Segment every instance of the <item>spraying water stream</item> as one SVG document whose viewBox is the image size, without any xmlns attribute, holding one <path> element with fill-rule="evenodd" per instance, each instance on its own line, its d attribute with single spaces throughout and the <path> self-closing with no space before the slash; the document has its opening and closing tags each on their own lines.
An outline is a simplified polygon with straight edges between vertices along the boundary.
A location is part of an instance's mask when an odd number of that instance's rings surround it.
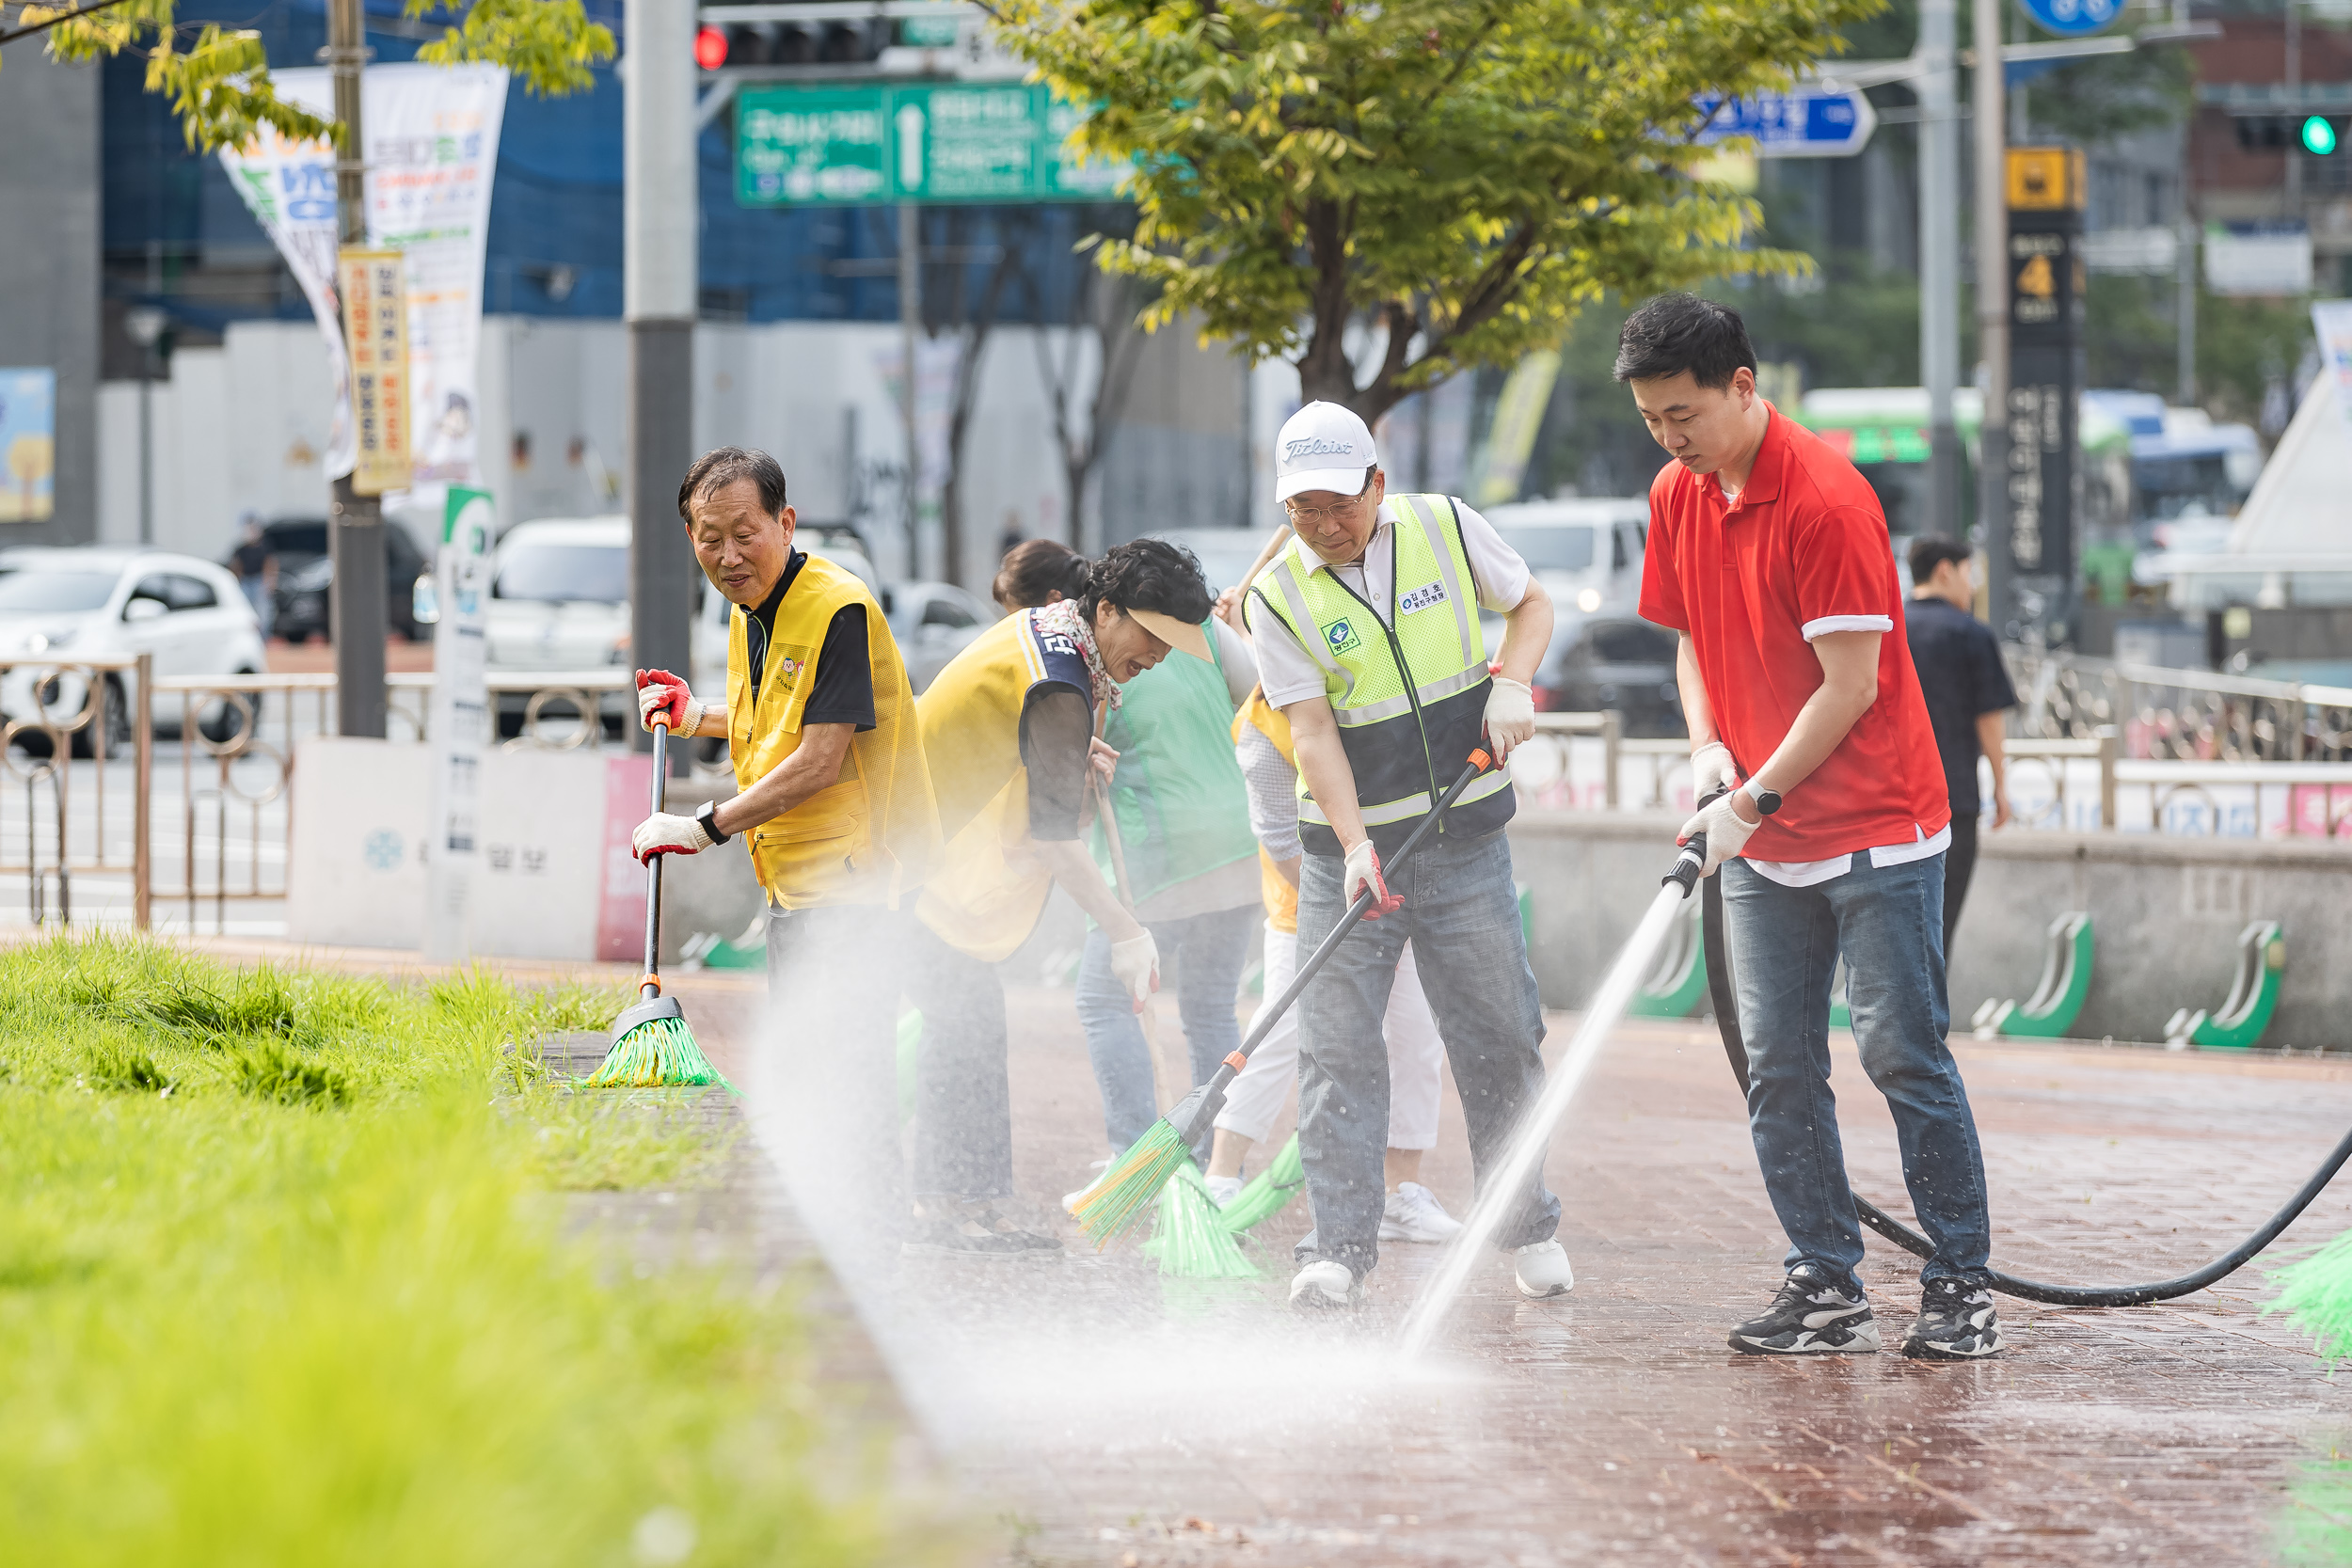
<svg viewBox="0 0 2352 1568">
<path fill-rule="evenodd" d="M 1464 1288 L 1471 1272 L 1487 1257 L 1528 1174 L 1542 1159 L 1553 1129 L 1559 1123 L 1653 961 L 1686 895 L 1683 885 L 1670 879 L 1661 890 L 1587 1006 L 1567 1048 L 1549 1071 L 1541 1098 L 1522 1117 L 1500 1164 L 1486 1176 L 1484 1191 L 1440 1264 L 1407 1314 L 1403 1330 L 1403 1351 L 1407 1361 L 1421 1356 Z"/>
</svg>

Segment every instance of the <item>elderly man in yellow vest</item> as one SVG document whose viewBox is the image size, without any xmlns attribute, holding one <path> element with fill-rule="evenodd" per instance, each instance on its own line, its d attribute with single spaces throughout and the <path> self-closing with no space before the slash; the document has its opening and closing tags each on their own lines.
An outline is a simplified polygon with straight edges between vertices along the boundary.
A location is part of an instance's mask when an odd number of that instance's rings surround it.
<svg viewBox="0 0 2352 1568">
<path fill-rule="evenodd" d="M 1277 489 L 1297 535 L 1253 581 L 1246 600 L 1265 698 L 1289 720 L 1300 775 L 1299 952 L 1313 952 L 1362 890 L 1375 895 L 1371 917 L 1345 939 L 1300 998 L 1299 1144 L 1316 1231 L 1298 1244 L 1291 1304 L 1304 1310 L 1354 1307 L 1377 1255 L 1391 1087 L 1381 1023 L 1403 949 L 1408 939 L 1456 1081 L 1481 1185 L 1542 1080 L 1540 1004 L 1522 939 L 1505 828 L 1515 807 L 1507 774 L 1490 771 L 1462 793 L 1390 886 L 1381 864 L 1429 814 L 1475 748 L 1503 756 L 1534 731 L 1532 680 L 1553 626 L 1549 599 L 1521 560 L 1472 509 L 1445 495 L 1389 495 L 1371 432 L 1352 410 L 1318 401 L 1293 415 L 1277 438 Z M 1514 1254 L 1518 1289 L 1531 1298 L 1563 1294 L 1574 1282 L 1555 1232 L 1561 1209 L 1536 1173 L 1527 1178 L 1498 1237 Z M 1498 673 L 1490 673 L 1480 611 L 1505 616 Z"/>
<path fill-rule="evenodd" d="M 656 670 L 637 673 L 643 721 L 662 718 L 675 736 L 725 737 L 739 792 L 690 815 L 654 814 L 634 832 L 636 855 L 693 853 L 742 837 L 769 903 L 767 931 L 774 1048 L 747 1065 L 756 1104 L 778 1117 L 776 1144 L 811 1224 L 831 1244 L 893 1246 L 907 1212 L 896 1116 L 895 1024 L 900 990 L 893 966 L 903 906 L 910 908 L 941 848 L 938 818 L 908 675 L 882 610 L 855 575 L 793 546 L 796 519 L 780 466 L 767 453 L 722 447 L 696 460 L 680 487 L 678 504 L 701 568 L 731 605 L 726 701 L 706 706 L 676 673 Z"/>
</svg>

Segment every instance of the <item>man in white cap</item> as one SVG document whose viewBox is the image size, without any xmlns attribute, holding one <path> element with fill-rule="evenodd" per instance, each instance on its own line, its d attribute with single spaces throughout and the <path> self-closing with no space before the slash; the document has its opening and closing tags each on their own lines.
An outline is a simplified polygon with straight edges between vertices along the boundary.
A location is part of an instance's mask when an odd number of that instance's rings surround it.
<svg viewBox="0 0 2352 1568">
<path fill-rule="evenodd" d="M 1278 438 L 1278 491 L 1296 535 L 1249 587 L 1247 602 L 1265 697 L 1289 719 L 1300 774 L 1299 951 L 1313 952 L 1361 891 L 1374 895 L 1372 911 L 1311 983 L 1300 1002 L 1300 1148 L 1316 1230 L 1299 1243 L 1291 1303 L 1303 1310 L 1353 1307 L 1376 1259 L 1391 1091 L 1381 1022 L 1402 948 L 1410 942 L 1456 1081 L 1481 1184 L 1543 1079 L 1541 1009 L 1521 931 L 1505 825 L 1516 803 L 1500 766 L 1471 783 L 1389 883 L 1381 868 L 1480 748 L 1499 762 L 1534 732 L 1533 679 L 1554 624 L 1549 597 L 1487 522 L 1455 498 L 1388 494 L 1371 431 L 1352 410 L 1317 401 L 1292 416 Z M 1514 1254 L 1519 1290 L 1537 1299 L 1568 1291 L 1574 1276 L 1555 1233 L 1561 1208 L 1534 1171 L 1524 1178 L 1497 1242 Z M 1507 627 L 1499 653 L 1486 646 L 1479 611 L 1502 613 Z"/>
</svg>

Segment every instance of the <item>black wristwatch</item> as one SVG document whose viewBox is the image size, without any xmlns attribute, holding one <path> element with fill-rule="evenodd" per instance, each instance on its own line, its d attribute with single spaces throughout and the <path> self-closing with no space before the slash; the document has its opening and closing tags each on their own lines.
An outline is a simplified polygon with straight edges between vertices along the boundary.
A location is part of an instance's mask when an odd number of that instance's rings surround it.
<svg viewBox="0 0 2352 1568">
<path fill-rule="evenodd" d="M 717 828 L 715 814 L 721 803 L 715 799 L 703 803 L 694 814 L 694 819 L 707 833 L 712 845 L 724 845 L 733 836 Z M 1778 798 L 1774 796 L 1775 806 Z"/>
<path fill-rule="evenodd" d="M 1783 797 L 1780 792 L 1766 788 L 1759 788 L 1753 780 L 1743 786 L 1750 795 L 1761 817 L 1769 817 L 1779 810 L 1783 802 Z"/>
</svg>

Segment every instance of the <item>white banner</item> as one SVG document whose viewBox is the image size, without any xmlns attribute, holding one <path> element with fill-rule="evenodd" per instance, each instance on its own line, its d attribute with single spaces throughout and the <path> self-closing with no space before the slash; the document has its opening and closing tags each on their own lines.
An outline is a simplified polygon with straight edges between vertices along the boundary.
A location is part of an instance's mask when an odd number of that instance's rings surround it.
<svg viewBox="0 0 2352 1568">
<path fill-rule="evenodd" d="M 427 724 L 433 768 L 431 832 L 426 854 L 427 904 L 423 948 L 428 958 L 459 962 L 469 954 L 471 890 L 479 855 L 481 765 L 490 721 L 485 673 L 489 546 L 496 516 L 487 492 L 453 485 L 446 498 L 443 539 L 436 560 L 435 678 Z"/>
<path fill-rule="evenodd" d="M 508 73 L 490 66 L 441 67 L 409 63 L 369 67 L 362 77 L 370 245 L 403 252 L 407 290 L 415 481 L 477 483 L 477 360 L 487 225 Z M 348 389 L 334 297 L 335 213 L 332 149 L 325 144 L 292 145 L 265 131 L 250 151 L 220 153 L 236 187 L 297 276 L 330 342 L 339 378 L 336 422 L 326 472 L 331 480 L 350 471 L 353 461 Z M 331 119 L 332 83 L 326 68 L 306 68 L 272 73 L 279 96 Z"/>
<path fill-rule="evenodd" d="M 2352 299 L 2317 301 L 2311 308 L 2318 348 L 2323 361 L 2323 373 L 2332 379 L 2339 413 L 2347 423 L 2352 425 Z"/>
</svg>

